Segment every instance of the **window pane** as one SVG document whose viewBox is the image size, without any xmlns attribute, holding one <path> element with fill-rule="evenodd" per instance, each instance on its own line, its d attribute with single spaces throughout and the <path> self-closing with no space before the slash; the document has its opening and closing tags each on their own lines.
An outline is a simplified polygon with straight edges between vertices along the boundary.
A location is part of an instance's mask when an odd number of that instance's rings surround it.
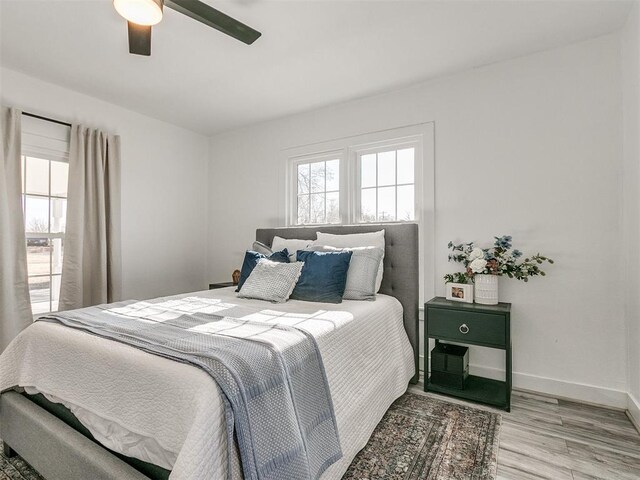
<svg viewBox="0 0 640 480">
<path fill-rule="evenodd" d="M 68 175 L 68 163 L 55 161 L 51 161 L 51 195 L 56 196 L 67 197 Z"/>
<path fill-rule="evenodd" d="M 325 162 L 316 162 L 311 164 L 311 192 L 325 192 Z"/>
<path fill-rule="evenodd" d="M 326 198 L 326 219 L 327 223 L 340 223 L 339 206 L 339 195 L 338 191 L 333 193 L 327 193 Z"/>
<path fill-rule="evenodd" d="M 29 277 L 29 285 L 32 309 L 33 314 L 40 314 L 50 312 L 50 306 L 49 302 L 50 298 L 50 276 L 43 276 L 41 277 Z"/>
<path fill-rule="evenodd" d="M 309 223 L 309 195 L 298 195 L 297 214 L 297 224 L 305 224 Z"/>
<path fill-rule="evenodd" d="M 397 187 L 397 220 L 406 221 L 414 220 L 415 216 L 415 208 L 414 185 L 403 186 Z"/>
<path fill-rule="evenodd" d="M 27 255 L 28 273 L 30 276 L 37 275 L 48 275 L 50 272 L 50 256 L 51 248 L 49 245 L 49 240 L 46 238 L 29 238 L 27 241 Z"/>
<path fill-rule="evenodd" d="M 372 187 L 376 185 L 376 154 L 369 154 L 361 156 L 361 187 L 364 188 L 368 187 Z"/>
<path fill-rule="evenodd" d="M 370 188 L 368 189 L 361 189 L 361 221 L 376 221 L 376 188 Z"/>
<path fill-rule="evenodd" d="M 309 193 L 310 171 L 310 164 L 298 164 L 298 194 Z"/>
<path fill-rule="evenodd" d="M 387 185 L 391 185 L 395 184 L 395 150 L 390 152 L 383 152 L 378 154 L 378 186 Z"/>
<path fill-rule="evenodd" d="M 390 187 L 378 188 L 378 220 L 383 221 L 392 221 L 396 219 L 395 214 L 395 187 Z"/>
<path fill-rule="evenodd" d="M 326 191 L 339 191 L 339 160 L 332 160 L 326 162 Z"/>
<path fill-rule="evenodd" d="M 58 233 L 65 232 L 66 223 L 67 201 L 66 199 L 51 198 L 51 211 L 50 229 L 51 233 Z"/>
<path fill-rule="evenodd" d="M 53 312 L 58 311 L 60 293 L 61 279 L 61 275 L 53 275 L 51 279 L 51 311 Z"/>
<path fill-rule="evenodd" d="M 26 162 L 26 192 L 24 193 L 47 195 L 49 194 L 49 161 L 37 158 L 27 157 Z"/>
<path fill-rule="evenodd" d="M 310 223 L 325 223 L 325 193 L 319 194 L 311 194 L 311 206 Z"/>
<path fill-rule="evenodd" d="M 414 148 L 408 148 L 408 149 L 397 150 L 397 184 L 403 184 L 414 183 Z"/>
<path fill-rule="evenodd" d="M 52 273 L 57 274 L 62 273 L 63 249 L 63 241 L 61 238 L 51 239 L 52 248 L 51 246 L 51 257 Z"/>
<path fill-rule="evenodd" d="M 25 203 L 25 224 L 26 232 L 31 233 L 44 233 L 48 232 L 49 204 L 49 198 L 43 198 L 26 196 Z"/>
</svg>

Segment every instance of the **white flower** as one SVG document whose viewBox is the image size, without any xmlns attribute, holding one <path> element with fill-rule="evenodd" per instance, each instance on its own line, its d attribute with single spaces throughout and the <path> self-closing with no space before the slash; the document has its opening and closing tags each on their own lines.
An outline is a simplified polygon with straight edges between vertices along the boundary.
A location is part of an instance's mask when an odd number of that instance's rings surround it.
<svg viewBox="0 0 640 480">
<path fill-rule="evenodd" d="M 483 250 L 477 247 L 472 250 L 468 257 L 469 261 L 475 261 L 473 260 L 484 258 L 484 254 Z"/>
<path fill-rule="evenodd" d="M 471 262 L 470 266 L 471 270 L 475 273 L 483 273 L 487 264 L 487 261 L 482 258 L 477 258 Z"/>
</svg>

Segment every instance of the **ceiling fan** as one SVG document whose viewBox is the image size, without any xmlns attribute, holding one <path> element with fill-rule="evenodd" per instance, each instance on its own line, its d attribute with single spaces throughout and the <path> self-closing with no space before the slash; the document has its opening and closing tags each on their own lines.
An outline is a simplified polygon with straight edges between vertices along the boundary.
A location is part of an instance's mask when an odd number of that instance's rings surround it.
<svg viewBox="0 0 640 480">
<path fill-rule="evenodd" d="M 216 29 L 246 44 L 250 45 L 261 36 L 261 33 L 208 5 L 198 0 L 113 0 L 114 7 L 119 14 L 128 21 L 129 53 L 147 56 L 151 55 L 151 32 L 152 26 L 158 24 L 162 19 L 164 6 L 168 7 L 204 24 Z"/>
</svg>

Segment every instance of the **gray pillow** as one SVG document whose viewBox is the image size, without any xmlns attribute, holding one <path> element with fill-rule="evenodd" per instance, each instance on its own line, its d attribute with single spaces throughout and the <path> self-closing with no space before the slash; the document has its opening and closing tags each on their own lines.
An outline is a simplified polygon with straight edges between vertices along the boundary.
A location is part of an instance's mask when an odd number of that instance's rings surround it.
<svg viewBox="0 0 640 480">
<path fill-rule="evenodd" d="M 250 298 L 270 301 L 280 303 L 285 302 L 290 296 L 297 282 L 304 264 L 303 262 L 287 263 L 274 262 L 263 258 L 259 260 L 257 264 L 243 285 L 238 294 L 239 298 Z"/>
<path fill-rule="evenodd" d="M 345 291 L 343 297 L 344 299 L 357 300 L 375 300 L 377 288 L 376 280 L 379 269 L 384 253 L 383 248 L 372 247 L 337 248 L 328 246 L 310 246 L 307 250 L 328 252 L 329 251 L 352 251 L 352 255 L 347 275 Z"/>
<path fill-rule="evenodd" d="M 270 247 L 260 242 L 256 241 L 254 242 L 253 242 L 251 250 L 262 254 L 269 258 L 273 252 L 273 251 Z"/>
</svg>

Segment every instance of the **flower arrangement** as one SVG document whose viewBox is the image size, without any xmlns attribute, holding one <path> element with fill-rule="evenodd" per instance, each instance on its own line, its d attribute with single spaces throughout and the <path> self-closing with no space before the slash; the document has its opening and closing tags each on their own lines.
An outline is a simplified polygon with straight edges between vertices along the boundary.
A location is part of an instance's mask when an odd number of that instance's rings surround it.
<svg viewBox="0 0 640 480">
<path fill-rule="evenodd" d="M 448 257 L 449 261 L 462 262 L 466 271 L 445 275 L 445 282 L 467 283 L 477 274 L 503 275 L 527 282 L 529 277 L 541 275 L 545 277 L 546 273 L 539 267 L 545 262 L 553 264 L 553 260 L 538 253 L 519 262 L 523 255 L 521 251 L 512 248 L 512 236 L 496 237 L 493 247 L 483 249 L 475 246 L 474 242 L 463 244 L 456 244 L 449 242 L 448 247 L 451 251 Z"/>
</svg>

